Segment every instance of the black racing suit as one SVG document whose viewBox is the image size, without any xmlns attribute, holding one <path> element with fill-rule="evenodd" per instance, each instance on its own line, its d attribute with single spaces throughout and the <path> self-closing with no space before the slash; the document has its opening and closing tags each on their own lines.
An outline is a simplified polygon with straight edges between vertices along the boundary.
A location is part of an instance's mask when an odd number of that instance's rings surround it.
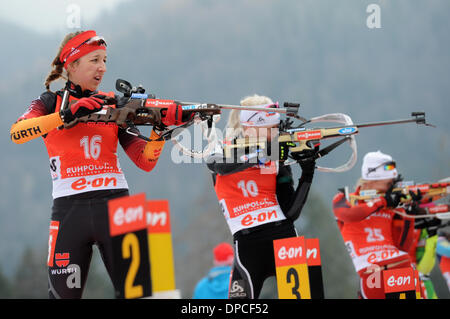
<svg viewBox="0 0 450 319">
<path fill-rule="evenodd" d="M 235 256 L 230 285 L 229 299 L 258 299 L 265 279 L 271 276 L 275 276 L 275 262 L 273 246 L 273 240 L 298 236 L 293 222 L 299 217 L 304 205 L 312 182 L 314 171 L 314 165 L 302 171 L 302 175 L 295 191 L 291 167 L 280 164 L 276 180 L 276 193 L 278 202 L 287 219 L 237 231 L 233 236 Z M 224 175 L 236 173 L 255 165 L 251 163 L 225 163 L 225 160 L 217 161 L 212 157 L 210 157 L 207 166 L 212 171 L 214 185 L 217 174 Z"/>
<path fill-rule="evenodd" d="M 108 211 L 108 200 L 128 195 L 128 189 L 120 189 L 116 190 L 104 190 L 88 192 L 54 199 L 51 218 L 52 222 L 59 222 L 59 228 L 55 239 L 53 266 L 48 266 L 49 298 L 81 298 L 87 278 L 92 255 L 92 246 L 96 244 L 100 252 L 103 261 L 114 286 L 116 281 L 113 275 L 113 254 L 112 241 L 109 234 Z"/>
</svg>

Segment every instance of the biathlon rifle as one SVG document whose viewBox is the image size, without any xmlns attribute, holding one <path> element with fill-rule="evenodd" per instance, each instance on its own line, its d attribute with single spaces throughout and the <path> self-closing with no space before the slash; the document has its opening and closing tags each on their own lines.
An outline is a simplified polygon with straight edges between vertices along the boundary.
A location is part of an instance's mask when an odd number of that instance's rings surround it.
<svg viewBox="0 0 450 319">
<path fill-rule="evenodd" d="M 420 198 L 417 204 L 426 211 L 426 214 L 420 215 L 415 215 L 405 214 L 397 212 L 399 214 L 406 217 L 415 218 L 419 218 L 434 217 L 442 219 L 450 219 L 449 204 L 440 204 L 428 207 L 426 204 L 432 202 L 442 199 L 450 194 L 450 186 L 449 177 L 436 183 L 429 183 L 415 184 L 412 182 L 399 182 L 393 187 L 392 192 L 397 192 L 405 196 L 399 201 L 405 206 L 411 205 L 416 202 L 415 198 Z M 385 196 L 385 193 L 380 193 L 375 190 L 361 190 L 358 195 L 354 194 L 349 194 L 348 187 L 346 187 L 340 191 L 344 192 L 346 198 L 353 207 L 358 200 L 370 200 Z M 424 205 L 420 205 L 420 203 L 425 203 Z"/>
<path fill-rule="evenodd" d="M 280 150 L 280 161 L 285 161 L 288 157 L 292 157 L 287 153 L 293 153 L 302 152 L 306 150 L 313 151 L 316 145 L 323 139 L 343 137 L 334 143 L 315 153 L 314 157 L 317 159 L 327 154 L 340 145 L 347 141 L 353 143 L 353 165 L 347 165 L 346 170 L 353 166 L 356 159 L 356 145 L 354 138 L 361 128 L 390 125 L 408 123 L 412 122 L 429 126 L 434 126 L 425 122 L 425 112 L 413 112 L 410 119 L 405 119 L 358 124 L 353 124 L 351 120 L 347 115 L 338 113 L 334 114 L 329 114 L 308 120 L 302 119 L 302 123 L 294 127 L 292 119 L 288 117 L 287 119 L 281 122 L 279 134 L 277 138 L 278 143 L 283 143 L 288 146 L 288 152 Z M 225 157 L 231 157 L 233 149 L 256 147 L 262 149 L 267 148 L 267 141 L 263 139 L 255 137 L 237 138 L 231 143 L 224 146 L 224 151 Z M 325 128 L 305 128 L 303 125 L 316 122 L 337 122 L 346 124 L 347 125 Z M 294 103 L 285 103 L 285 106 L 294 107 Z M 327 171 L 332 171 L 332 169 L 327 169 Z"/>
<path fill-rule="evenodd" d="M 447 204 L 436 204 L 438 205 L 427 207 L 422 207 L 418 206 L 424 211 L 424 214 L 420 214 L 416 215 L 404 213 L 394 209 L 394 212 L 399 215 L 408 218 L 414 219 L 431 218 L 435 218 L 443 220 L 450 220 L 450 214 L 449 205 Z"/>
<path fill-rule="evenodd" d="M 450 193 L 450 182 L 425 183 L 421 184 L 415 184 L 412 182 L 401 182 L 396 184 L 392 190 L 392 192 L 397 192 L 406 196 L 400 200 L 403 203 L 409 203 L 413 201 L 413 196 L 410 194 L 417 195 L 421 195 L 422 199 L 426 199 L 430 201 L 435 201 L 444 197 L 448 196 Z M 350 194 L 348 199 L 353 206 L 357 200 L 369 200 L 380 197 L 385 196 L 385 193 L 379 193 L 375 190 L 361 190 L 358 195 Z"/>
<path fill-rule="evenodd" d="M 209 129 L 211 129 L 214 122 L 214 116 L 221 114 L 222 109 L 257 110 L 269 112 L 273 112 L 284 113 L 290 116 L 300 118 L 297 115 L 298 107 L 282 109 L 257 108 L 233 105 L 210 103 L 186 102 L 178 101 L 170 99 L 157 99 L 154 94 L 146 94 L 145 90 L 142 86 L 134 87 L 127 81 L 120 79 L 116 80 L 116 89 L 123 94 L 119 101 L 113 98 L 106 98 L 107 104 L 116 104 L 116 108 L 107 107 L 100 111 L 74 120 L 72 123 L 65 124 L 65 128 L 69 128 L 80 122 L 113 122 L 125 129 L 130 134 L 135 135 L 147 141 L 152 141 L 135 130 L 135 126 L 149 125 L 154 126 L 161 134 L 159 140 L 170 140 L 174 135 L 175 130 L 187 127 L 199 121 L 206 121 Z M 182 110 L 181 122 L 184 123 L 174 128 L 167 127 L 162 121 L 168 108 L 174 105 L 181 106 Z"/>
</svg>

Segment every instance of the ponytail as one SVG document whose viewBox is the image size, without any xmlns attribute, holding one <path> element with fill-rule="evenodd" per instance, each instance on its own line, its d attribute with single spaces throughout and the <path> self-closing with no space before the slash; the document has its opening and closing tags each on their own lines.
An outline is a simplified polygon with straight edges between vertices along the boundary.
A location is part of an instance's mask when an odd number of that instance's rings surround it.
<svg viewBox="0 0 450 319">
<path fill-rule="evenodd" d="M 69 40 L 76 36 L 77 35 L 83 32 L 84 31 L 78 31 L 76 32 L 67 34 L 61 43 L 56 56 L 53 61 L 51 65 L 52 69 L 48 75 L 44 83 L 45 87 L 46 87 L 47 91 L 50 91 L 50 83 L 60 78 L 67 80 L 68 76 L 67 72 L 65 72 L 64 67 L 64 63 L 60 61 L 60 55 L 62 50 Z"/>
<path fill-rule="evenodd" d="M 240 110 L 234 109 L 230 111 L 227 125 L 226 129 L 225 138 L 226 141 L 230 141 L 234 139 L 235 138 L 241 137 L 243 133 L 243 128 L 241 124 L 240 123 Z"/>
</svg>

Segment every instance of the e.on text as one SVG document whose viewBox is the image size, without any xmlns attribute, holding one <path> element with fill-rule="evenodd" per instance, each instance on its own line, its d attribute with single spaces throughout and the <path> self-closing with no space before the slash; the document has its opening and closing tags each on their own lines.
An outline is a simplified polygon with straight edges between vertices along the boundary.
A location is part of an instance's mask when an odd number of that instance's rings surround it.
<svg viewBox="0 0 450 319">
<path fill-rule="evenodd" d="M 282 260 L 286 259 L 286 258 L 290 259 L 294 259 L 302 256 L 303 250 L 303 248 L 301 247 L 291 247 L 287 249 L 285 248 L 287 247 L 283 246 L 279 249 L 278 254 L 278 258 Z"/>
<path fill-rule="evenodd" d="M 269 212 L 264 212 L 266 211 L 259 213 L 255 218 L 252 214 L 248 214 L 241 220 L 241 224 L 246 227 L 251 226 L 254 222 L 258 222 L 260 223 L 271 220 L 273 218 L 277 218 L 277 214 L 276 210 L 273 210 Z"/>
<path fill-rule="evenodd" d="M 120 207 L 114 212 L 113 216 L 113 220 L 114 224 L 118 226 L 122 226 L 124 224 L 130 224 L 143 219 L 144 210 L 142 206 L 139 206 L 135 207 L 130 207 L 125 210 L 121 207 Z"/>
<path fill-rule="evenodd" d="M 411 283 L 411 277 L 409 276 L 398 276 L 397 278 L 393 275 L 389 277 L 386 282 L 390 287 L 399 286 L 410 285 Z"/>
<path fill-rule="evenodd" d="M 105 187 L 111 185 L 116 186 L 117 184 L 117 179 L 114 177 L 99 177 L 92 180 L 87 180 L 87 179 L 83 177 L 75 181 L 71 184 L 72 189 L 77 190 L 82 190 L 89 186 L 94 187 L 92 188 Z"/>
</svg>

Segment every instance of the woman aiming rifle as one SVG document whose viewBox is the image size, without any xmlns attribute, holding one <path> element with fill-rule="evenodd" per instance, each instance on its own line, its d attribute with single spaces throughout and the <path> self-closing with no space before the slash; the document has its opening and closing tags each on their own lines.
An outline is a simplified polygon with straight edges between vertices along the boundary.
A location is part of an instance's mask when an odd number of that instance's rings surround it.
<svg viewBox="0 0 450 319">
<path fill-rule="evenodd" d="M 362 170 L 362 177 L 356 190 L 353 195 L 359 195 L 362 190 L 375 190 L 379 193 L 385 193 L 385 195 L 374 199 L 366 200 L 358 200 L 353 206 L 342 192 L 336 194 L 333 200 L 333 211 L 346 247 L 351 257 L 356 271 L 360 277 L 360 297 L 366 299 L 384 299 L 385 295 L 382 280 L 379 285 L 373 284 L 371 277 L 377 276 L 381 277 L 381 271 L 388 269 L 411 267 L 412 261 L 407 253 L 397 247 L 392 233 L 395 209 L 405 212 L 402 208 L 398 208 L 401 199 L 404 195 L 399 192 L 392 192 L 394 182 L 398 176 L 396 165 L 390 156 L 379 151 L 366 154 L 363 160 Z"/>
<path fill-rule="evenodd" d="M 57 54 L 52 63 L 52 70 L 45 81 L 46 91 L 33 101 L 26 112 L 11 127 L 11 138 L 15 143 L 22 144 L 42 135 L 48 152 L 53 186 L 53 204 L 49 235 L 48 262 L 49 298 L 81 298 L 87 276 L 92 253 L 92 245 L 96 244 L 100 250 L 103 261 L 114 284 L 112 247 L 109 238 L 107 201 L 111 199 L 128 195 L 128 184 L 120 167 L 117 155 L 117 147 L 118 141 L 130 159 L 140 168 L 148 172 L 154 168 L 164 145 L 163 141 L 147 142 L 129 134 L 113 123 L 79 123 L 70 128 L 61 128 L 66 124 L 76 122 L 76 119 L 101 110 L 106 103 L 111 107 L 118 107 L 121 99 L 112 92 L 106 93 L 97 90 L 106 71 L 106 42 L 93 31 L 69 33 L 62 42 Z M 50 83 L 60 78 L 67 79 L 65 88 L 55 92 L 50 91 Z M 75 272 L 80 276 L 80 284 L 68 284 L 68 276 Z M 168 114 L 163 120 L 170 126 L 172 120 Z M 159 138 L 158 134 L 153 130 L 151 134 L 152 139 Z M 170 114 L 176 114 L 172 110 L 168 110 Z"/>
<path fill-rule="evenodd" d="M 267 156 L 270 151 L 263 153 L 259 149 L 251 150 L 240 156 L 236 152 L 232 162 L 228 159 L 224 159 L 221 151 L 207 159 L 208 167 L 213 175 L 215 190 L 225 218 L 233 237 L 235 258 L 231 278 L 229 294 L 229 299 L 242 298 L 255 299 L 259 297 L 264 280 L 268 277 L 275 275 L 275 265 L 273 245 L 273 240 L 298 236 L 293 223 L 299 216 L 306 200 L 313 177 L 315 166 L 314 154 L 293 154 L 302 167 L 302 174 L 295 192 L 291 167 L 282 165 L 275 159 L 270 160 Z M 269 141 L 278 133 L 280 118 L 278 113 L 247 110 L 243 111 L 231 110 L 227 127 L 228 141 L 236 137 L 241 137 L 245 136 L 263 138 Z M 241 100 L 241 106 L 274 105 L 269 98 L 255 95 Z"/>
</svg>

